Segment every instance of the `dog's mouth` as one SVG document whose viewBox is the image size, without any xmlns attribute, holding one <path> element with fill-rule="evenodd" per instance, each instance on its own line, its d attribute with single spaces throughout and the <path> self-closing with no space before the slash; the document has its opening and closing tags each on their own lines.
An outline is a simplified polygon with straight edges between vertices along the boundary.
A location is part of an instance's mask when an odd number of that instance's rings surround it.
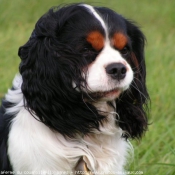
<svg viewBox="0 0 175 175">
<path fill-rule="evenodd" d="M 104 91 L 94 92 L 88 94 L 88 100 L 94 100 L 92 99 L 97 100 L 113 100 L 119 97 L 121 93 L 123 90 L 118 88 L 113 89 L 108 91 Z"/>
</svg>

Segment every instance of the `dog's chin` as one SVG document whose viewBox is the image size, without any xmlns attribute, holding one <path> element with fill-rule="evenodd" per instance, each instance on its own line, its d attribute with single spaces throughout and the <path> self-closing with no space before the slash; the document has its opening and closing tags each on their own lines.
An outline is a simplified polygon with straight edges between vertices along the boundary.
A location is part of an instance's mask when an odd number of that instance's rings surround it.
<svg viewBox="0 0 175 175">
<path fill-rule="evenodd" d="M 104 97 L 103 95 L 102 100 L 109 101 L 111 101 L 118 98 L 122 92 L 124 90 L 120 89 L 115 89 L 110 91 L 104 92 Z"/>
<path fill-rule="evenodd" d="M 108 91 L 103 91 L 93 92 L 88 95 L 88 101 L 90 100 L 94 101 L 92 100 L 97 101 L 112 101 L 118 98 L 123 91 L 123 89 L 116 88 Z"/>
</svg>

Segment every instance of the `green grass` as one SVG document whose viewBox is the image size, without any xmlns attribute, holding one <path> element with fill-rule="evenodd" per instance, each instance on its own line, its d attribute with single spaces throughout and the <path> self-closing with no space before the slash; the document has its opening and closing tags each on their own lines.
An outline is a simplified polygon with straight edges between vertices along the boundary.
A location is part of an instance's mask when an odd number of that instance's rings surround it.
<svg viewBox="0 0 175 175">
<path fill-rule="evenodd" d="M 141 141 L 132 141 L 135 149 L 135 158 L 129 170 L 134 170 L 143 171 L 144 175 L 175 175 L 175 58 L 175 9 L 175 0 L 141 0 L 134 0 L 130 1 L 126 0 L 110 0 L 112 1 L 101 0 L 98 4 L 98 1 L 81 1 L 97 5 L 110 7 L 117 11 L 124 16 L 132 19 L 138 23 L 145 34 L 147 39 L 147 43 L 145 52 L 146 56 L 147 70 L 147 84 L 151 99 L 151 108 L 149 120 L 151 124 L 150 124 L 149 129 Z M 28 39 L 38 18 L 52 6 L 59 4 L 73 2 L 80 2 L 80 1 L 42 0 L 0 0 L 0 97 L 1 99 L 11 85 L 14 74 L 18 72 L 18 65 L 20 61 L 17 55 L 19 46 L 23 45 Z"/>
</svg>

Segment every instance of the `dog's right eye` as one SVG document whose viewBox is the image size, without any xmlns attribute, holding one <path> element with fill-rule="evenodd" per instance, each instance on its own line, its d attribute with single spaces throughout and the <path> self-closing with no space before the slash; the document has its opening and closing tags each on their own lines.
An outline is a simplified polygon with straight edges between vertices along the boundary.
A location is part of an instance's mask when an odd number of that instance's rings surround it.
<svg viewBox="0 0 175 175">
<path fill-rule="evenodd" d="M 85 55 L 91 55 L 95 53 L 95 51 L 92 47 L 88 46 L 90 47 L 85 47 L 82 49 L 82 53 Z"/>
<path fill-rule="evenodd" d="M 82 53 L 85 58 L 89 61 L 90 61 L 90 62 L 95 60 L 98 54 L 93 48 L 88 47 L 84 47 L 82 50 Z"/>
<path fill-rule="evenodd" d="M 82 49 L 84 50 L 82 51 L 86 52 L 90 52 L 90 48 L 86 47 Z"/>
</svg>

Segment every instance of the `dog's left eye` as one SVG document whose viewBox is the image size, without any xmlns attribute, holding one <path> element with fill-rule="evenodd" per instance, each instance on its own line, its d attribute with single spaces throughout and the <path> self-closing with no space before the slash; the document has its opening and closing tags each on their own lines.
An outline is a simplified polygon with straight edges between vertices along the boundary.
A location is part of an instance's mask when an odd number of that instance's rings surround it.
<svg viewBox="0 0 175 175">
<path fill-rule="evenodd" d="M 121 50 L 120 49 L 121 54 L 125 56 L 129 54 L 129 48 L 125 47 Z"/>
</svg>

